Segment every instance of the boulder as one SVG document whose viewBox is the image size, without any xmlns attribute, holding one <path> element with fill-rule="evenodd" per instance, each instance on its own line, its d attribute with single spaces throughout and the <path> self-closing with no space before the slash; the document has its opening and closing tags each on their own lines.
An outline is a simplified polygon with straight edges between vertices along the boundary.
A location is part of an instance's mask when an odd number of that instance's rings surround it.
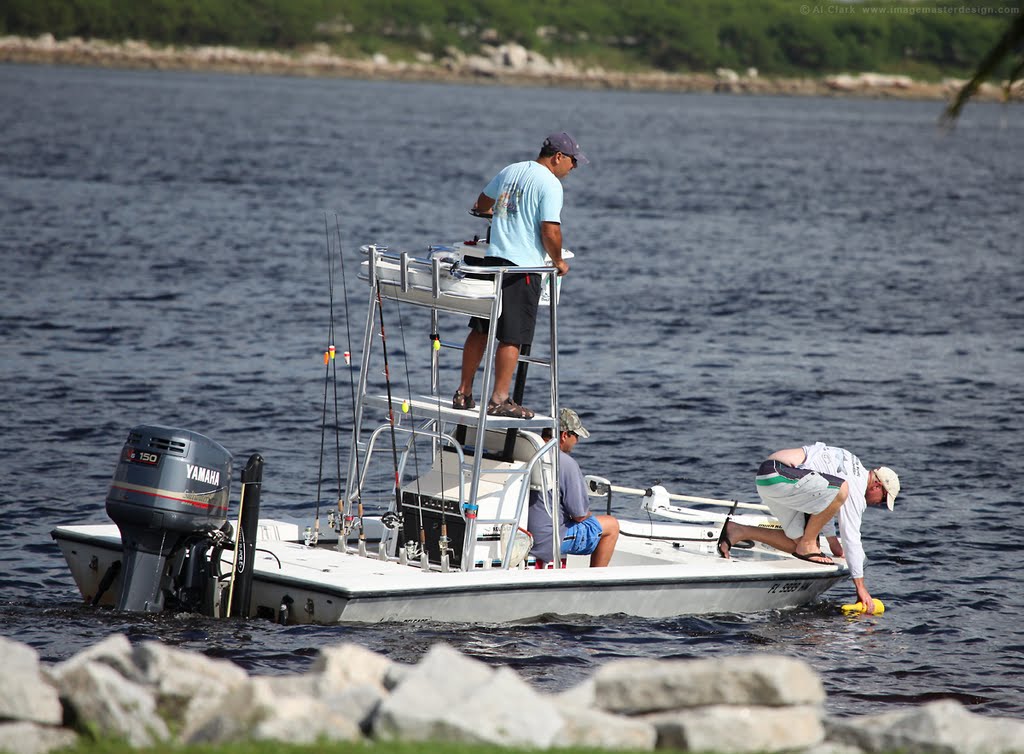
<svg viewBox="0 0 1024 754">
<path fill-rule="evenodd" d="M 0 636 L 0 665 L 4 670 L 4 678 L 0 695 L 0 721 L 6 720 L 53 725 L 60 725 L 63 719 L 63 712 L 56 688 L 48 682 L 41 670 L 37 651 L 26 645 Z"/>
<path fill-rule="evenodd" d="M 594 676 L 595 706 L 607 711 L 626 714 L 636 714 L 721 704 L 764 706 L 817 705 L 825 701 L 825 690 L 817 673 L 804 662 L 783 656 L 754 655 L 692 660 L 625 660 L 607 664 L 599 668 Z"/>
<path fill-rule="evenodd" d="M 831 719 L 826 722 L 829 740 L 856 746 L 868 752 L 906 751 L 910 754 L 1005 754 L 1024 752 L 1024 721 L 988 717 L 970 712 L 955 700 L 941 700 L 918 707 L 847 719 Z"/>
<path fill-rule="evenodd" d="M 310 668 L 310 673 L 319 674 L 319 689 L 339 691 L 349 686 L 360 684 L 368 684 L 379 687 L 383 691 L 386 687 L 394 662 L 355 643 L 345 643 L 340 645 L 321 649 Z"/>
<path fill-rule="evenodd" d="M 313 689 L 308 680 L 269 678 L 257 677 L 223 697 L 218 704 L 190 721 L 179 737 L 180 742 L 188 745 L 203 744 L 222 744 L 245 740 L 270 740 L 293 744 L 310 744 L 320 740 L 337 741 L 356 741 L 362 738 L 360 729 L 346 708 L 328 704 L 315 696 L 301 692 Z"/>
<path fill-rule="evenodd" d="M 563 726 L 562 719 L 554 707 L 515 673 L 507 668 L 493 669 L 481 662 L 466 657 L 447 645 L 439 644 L 434 646 L 381 703 L 372 723 L 373 737 L 385 740 L 462 742 L 533 748 L 548 748 L 556 741 Z"/>
<path fill-rule="evenodd" d="M 51 751 L 67 748 L 77 744 L 77 735 L 70 729 L 51 727 L 30 722 L 12 722 L 10 723 L 0 723 L 0 751 L 9 754 L 46 754 Z"/>
<path fill-rule="evenodd" d="M 654 725 L 647 721 L 635 718 L 628 718 L 588 708 L 576 708 L 561 706 L 560 709 L 564 727 L 557 742 L 558 748 L 572 748 L 576 747 L 588 749 L 640 751 L 653 751 L 658 741 L 658 733 Z"/>
<path fill-rule="evenodd" d="M 136 670 L 134 679 L 152 689 L 161 715 L 177 728 L 187 727 L 205 716 L 205 710 L 220 704 L 222 698 L 234 693 L 249 682 L 249 676 L 244 670 L 230 661 L 206 657 L 202 654 L 151 641 L 136 646 L 132 652 Z"/>
<path fill-rule="evenodd" d="M 816 746 L 824 740 L 825 736 L 818 706 L 798 706 L 776 707 L 733 705 L 714 705 L 712 706 L 651 714 L 643 718 L 657 729 L 657 748 L 701 752 L 711 751 L 744 752 L 775 752 Z"/>
<path fill-rule="evenodd" d="M 503 66 L 517 71 L 526 68 L 530 55 L 526 48 L 521 45 L 514 43 L 509 43 L 500 47 L 498 51 L 498 59 Z"/>
<path fill-rule="evenodd" d="M 139 673 L 137 680 L 153 687 L 162 698 L 173 697 L 186 699 L 211 693 L 218 695 L 247 681 L 249 676 L 244 670 L 230 661 L 210 658 L 200 653 L 188 651 L 153 641 L 149 641 L 136 646 L 133 652 L 133 658 Z"/>
<path fill-rule="evenodd" d="M 134 661 L 132 645 L 124 634 L 114 634 L 91 646 L 79 652 L 68 659 L 52 666 L 48 671 L 51 678 L 58 682 L 61 677 L 69 671 L 89 663 L 101 663 L 109 666 L 126 678 L 142 683 L 142 678 Z"/>
<path fill-rule="evenodd" d="M 553 699 L 559 706 L 571 708 L 591 708 L 595 707 L 596 700 L 595 693 L 595 684 L 593 678 L 588 678 L 578 684 L 557 694 L 553 695 Z"/>
<path fill-rule="evenodd" d="M 73 667 L 60 675 L 59 688 L 61 697 L 70 708 L 79 723 L 96 731 L 104 737 L 122 738 L 135 747 L 146 747 L 170 739 L 170 732 L 164 720 L 157 714 L 155 697 L 148 688 L 125 678 L 116 670 L 101 662 L 87 662 Z"/>
</svg>

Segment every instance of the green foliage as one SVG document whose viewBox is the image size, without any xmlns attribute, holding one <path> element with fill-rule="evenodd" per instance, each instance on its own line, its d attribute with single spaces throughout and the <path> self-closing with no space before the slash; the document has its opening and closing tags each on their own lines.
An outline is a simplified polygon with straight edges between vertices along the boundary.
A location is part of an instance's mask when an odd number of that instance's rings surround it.
<svg viewBox="0 0 1024 754">
<path fill-rule="evenodd" d="M 30 36 L 49 32 L 60 38 L 75 36 L 116 40 L 131 38 L 166 44 L 215 44 L 292 49 L 315 42 L 327 42 L 339 50 L 408 49 L 441 53 L 450 45 L 471 53 L 483 42 L 519 42 L 546 55 L 680 71 L 755 67 L 767 74 L 810 74 L 858 70 L 930 72 L 934 75 L 963 74 L 986 53 L 1024 9 L 1021 0 L 960 0 L 954 5 L 945 0 L 865 0 L 858 2 L 819 0 L 448 0 L 119 0 L 5 0 L 0 6 L 0 32 Z"/>
</svg>

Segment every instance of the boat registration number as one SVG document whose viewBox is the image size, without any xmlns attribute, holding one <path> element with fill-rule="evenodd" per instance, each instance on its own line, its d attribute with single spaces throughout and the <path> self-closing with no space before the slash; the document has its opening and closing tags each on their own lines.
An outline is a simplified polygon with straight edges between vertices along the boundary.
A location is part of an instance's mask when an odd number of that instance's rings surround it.
<svg viewBox="0 0 1024 754">
<path fill-rule="evenodd" d="M 788 593 L 807 590 L 810 586 L 809 582 L 795 581 L 790 582 L 779 582 L 772 584 L 768 591 L 769 594 L 776 593 Z"/>
</svg>

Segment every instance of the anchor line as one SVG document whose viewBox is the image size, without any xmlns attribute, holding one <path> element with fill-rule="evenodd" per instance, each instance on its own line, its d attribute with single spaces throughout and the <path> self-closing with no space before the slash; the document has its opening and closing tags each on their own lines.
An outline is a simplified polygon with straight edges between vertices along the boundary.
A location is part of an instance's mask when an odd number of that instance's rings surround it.
<svg viewBox="0 0 1024 754">
<path fill-rule="evenodd" d="M 405 370 L 407 394 L 409 398 L 408 410 L 410 416 L 411 438 L 410 442 L 413 458 L 416 493 L 420 503 L 417 507 L 421 552 L 426 553 L 426 534 L 423 516 L 422 493 L 420 486 L 420 473 L 418 461 L 418 453 L 416 447 L 416 427 L 412 404 L 412 389 L 409 369 L 408 350 L 406 344 L 400 301 L 395 299 L 399 330 L 403 354 L 403 361 Z M 442 476 L 442 497 L 443 495 L 443 474 Z"/>
<path fill-rule="evenodd" d="M 394 412 L 387 347 L 380 283 L 377 279 L 376 286 L 377 307 L 379 317 L 385 380 L 388 408 L 394 476 L 396 504 L 396 511 L 401 517 L 403 509 L 401 495 Z"/>
<path fill-rule="evenodd" d="M 359 540 L 365 543 L 364 513 L 361 492 L 361 479 L 358 450 L 356 443 L 355 431 L 356 419 L 355 415 L 356 407 L 356 390 L 353 371 L 351 365 L 352 341 L 347 290 L 347 280 L 341 242 L 340 224 L 336 213 L 335 219 L 338 247 L 339 265 L 341 270 L 343 301 L 345 315 L 346 341 L 345 360 L 348 367 L 350 394 L 352 413 L 353 449 L 354 453 L 356 482 L 355 486 L 358 523 L 359 531 Z M 339 490 L 338 497 L 340 502 L 342 498 L 341 481 L 340 419 L 336 424 L 337 452 L 337 459 Z M 337 395 L 335 395 L 337 417 Z"/>
</svg>

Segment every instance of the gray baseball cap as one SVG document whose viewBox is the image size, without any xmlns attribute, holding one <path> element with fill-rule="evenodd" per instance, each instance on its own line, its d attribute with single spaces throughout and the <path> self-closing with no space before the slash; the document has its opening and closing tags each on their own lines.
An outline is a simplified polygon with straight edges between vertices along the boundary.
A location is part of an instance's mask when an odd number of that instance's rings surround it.
<svg viewBox="0 0 1024 754">
<path fill-rule="evenodd" d="M 583 438 L 588 438 L 590 435 L 589 431 L 584 428 L 580 419 L 577 413 L 571 409 L 563 407 L 560 411 L 560 427 L 561 431 L 571 432 Z"/>
<path fill-rule="evenodd" d="M 547 148 L 557 151 L 569 156 L 576 158 L 577 165 L 585 165 L 589 163 L 589 160 L 581 149 L 578 143 L 571 135 L 566 132 L 557 132 L 549 135 L 545 140 L 542 149 Z"/>
</svg>

